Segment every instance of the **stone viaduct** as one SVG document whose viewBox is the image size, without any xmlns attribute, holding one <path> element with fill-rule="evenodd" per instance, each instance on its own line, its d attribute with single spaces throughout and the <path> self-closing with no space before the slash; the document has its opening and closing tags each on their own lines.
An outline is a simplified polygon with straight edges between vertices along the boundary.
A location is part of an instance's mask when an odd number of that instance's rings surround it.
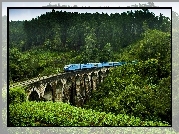
<svg viewBox="0 0 179 134">
<path fill-rule="evenodd" d="M 60 101 L 76 106 L 82 106 L 90 97 L 92 91 L 95 90 L 97 85 L 102 82 L 109 72 L 109 68 L 101 68 L 103 69 L 83 70 L 84 71 L 68 72 L 50 76 L 48 77 L 42 77 L 38 79 L 32 80 L 27 82 L 23 82 L 21 85 L 27 86 L 26 90 L 27 94 L 27 100 L 34 101 L 34 100 L 41 101 L 41 100 L 46 101 L 51 101 L 55 102 Z"/>
</svg>

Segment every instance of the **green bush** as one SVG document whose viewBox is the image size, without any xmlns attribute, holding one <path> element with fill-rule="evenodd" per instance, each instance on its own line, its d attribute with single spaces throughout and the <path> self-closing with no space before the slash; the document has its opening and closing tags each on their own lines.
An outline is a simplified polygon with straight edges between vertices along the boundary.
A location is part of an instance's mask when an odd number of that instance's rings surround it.
<svg viewBox="0 0 179 134">
<path fill-rule="evenodd" d="M 71 52 L 61 52 L 61 53 L 53 51 L 45 50 L 39 48 L 28 50 L 30 51 L 20 52 L 18 49 L 14 48 L 13 47 L 10 57 L 10 70 L 9 75 L 11 83 L 12 81 L 16 82 L 18 81 L 22 81 L 36 77 L 40 74 L 41 76 L 45 76 L 58 73 L 57 70 L 63 71 L 64 65 L 68 64 L 69 63 L 70 65 L 70 60 L 72 57 L 73 53 Z"/>
<path fill-rule="evenodd" d="M 114 114 L 110 113 L 106 114 L 105 112 L 97 112 L 93 110 L 87 110 L 80 108 L 74 107 L 64 103 L 60 102 L 52 103 L 54 102 L 23 102 L 22 104 L 18 103 L 13 105 L 10 105 L 9 125 L 12 126 L 168 126 L 168 124 L 160 122 L 147 121 L 141 121 L 140 118 L 131 117 L 123 114 L 120 114 L 116 116 Z"/>
<path fill-rule="evenodd" d="M 92 97 L 89 101 L 83 108 L 90 108 L 101 112 L 103 111 L 107 113 L 111 112 L 115 114 L 115 115 L 122 114 L 138 117 L 143 120 L 161 120 L 166 121 L 171 123 L 171 78 L 169 75 L 165 75 L 165 78 L 162 78 L 158 75 L 161 70 L 159 65 L 156 59 L 153 59 L 137 64 L 130 64 L 122 66 L 112 70 L 109 75 L 102 84 L 98 86 L 97 90 L 92 93 Z"/>
<path fill-rule="evenodd" d="M 149 59 L 157 59 L 160 65 L 166 65 L 166 63 L 171 63 L 171 37 L 170 33 L 163 32 L 158 30 L 153 30 L 149 29 L 143 33 L 143 38 L 142 36 L 141 40 L 137 41 L 132 44 L 121 50 L 121 54 L 120 54 L 117 56 L 119 61 L 124 60 L 124 61 L 137 59 L 143 61 L 145 61 Z"/>
<path fill-rule="evenodd" d="M 10 88 L 9 91 L 9 104 L 14 103 L 20 103 L 26 101 L 26 97 L 27 97 L 25 92 L 25 88 L 21 87 L 17 87 L 13 88 Z"/>
</svg>

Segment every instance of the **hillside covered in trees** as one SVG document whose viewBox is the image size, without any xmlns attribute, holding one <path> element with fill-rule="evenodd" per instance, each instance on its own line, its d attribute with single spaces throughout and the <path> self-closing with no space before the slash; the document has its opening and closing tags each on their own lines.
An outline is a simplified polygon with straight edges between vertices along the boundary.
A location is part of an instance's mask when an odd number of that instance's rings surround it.
<svg viewBox="0 0 179 134">
<path fill-rule="evenodd" d="M 59 70 L 61 70 L 65 64 L 76 63 L 99 62 L 111 61 L 115 61 L 120 60 L 119 54 L 123 53 L 123 48 L 124 48 L 134 43 L 143 38 L 143 34 L 147 27 L 152 30 L 153 29 L 159 30 L 163 32 L 170 32 L 171 28 L 169 19 L 161 14 L 159 16 L 155 16 L 154 13 L 150 12 L 146 9 L 131 12 L 133 11 L 124 12 L 121 14 L 101 14 L 97 13 L 93 14 L 89 13 L 76 13 L 58 11 L 52 10 L 52 12 L 47 12 L 36 18 L 29 21 L 13 21 L 9 22 L 9 29 L 10 65 L 10 69 L 9 73 L 10 79 L 14 81 L 21 80 L 38 76 L 40 74 L 45 75 L 50 72 L 55 73 Z"/>
<path fill-rule="evenodd" d="M 134 12 L 130 11 L 119 14 L 91 13 L 76 13 L 57 11 L 53 10 L 36 18 L 29 21 L 13 21 L 9 22 L 9 77 L 10 82 L 14 82 L 32 78 L 40 75 L 47 75 L 58 72 L 63 70 L 64 65 L 74 63 L 100 62 L 111 61 L 127 61 L 138 60 L 139 64 L 127 64 L 123 66 L 112 69 L 106 79 L 97 88 L 92 94 L 91 99 L 82 107 L 85 109 L 69 107 L 65 104 L 47 103 L 52 106 L 52 110 L 45 114 L 43 121 L 40 126 L 44 126 L 49 124 L 53 126 L 62 126 L 66 123 L 70 126 L 120 126 L 120 124 L 126 126 L 160 126 L 171 125 L 172 120 L 171 103 L 171 20 L 161 14 L 158 17 L 147 9 L 143 9 Z M 22 97 L 20 103 L 11 105 L 11 125 L 33 125 L 38 126 L 35 122 L 37 117 L 39 120 L 43 114 L 37 107 L 45 107 L 48 112 L 49 109 L 45 103 L 37 103 L 27 102 L 21 103 L 26 100 Z M 62 116 L 55 114 L 63 111 L 63 107 L 68 107 L 69 111 L 73 111 L 74 118 L 68 120 L 68 113 Z M 36 105 L 36 112 L 32 111 L 33 117 L 26 115 L 26 109 L 30 105 Z M 15 122 L 20 118 L 24 117 L 24 122 Z M 21 108 L 17 113 L 15 107 Z M 23 91 L 18 90 L 19 94 L 23 94 Z M 18 114 L 17 118 L 13 118 L 15 114 Z M 82 118 L 80 113 L 85 113 Z M 57 111 L 56 106 L 61 107 Z M 95 114 L 96 120 L 92 114 Z M 51 118 L 52 115 L 57 118 Z M 28 121 L 28 124 L 23 123 Z M 95 110 L 93 113 L 91 109 Z"/>
</svg>

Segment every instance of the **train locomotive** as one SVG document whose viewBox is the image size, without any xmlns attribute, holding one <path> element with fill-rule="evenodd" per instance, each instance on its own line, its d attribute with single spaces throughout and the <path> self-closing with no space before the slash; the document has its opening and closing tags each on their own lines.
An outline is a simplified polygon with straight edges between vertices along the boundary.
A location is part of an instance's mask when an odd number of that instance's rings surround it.
<svg viewBox="0 0 179 134">
<path fill-rule="evenodd" d="M 70 71 L 71 72 L 81 70 L 91 69 L 96 68 L 111 67 L 121 66 L 127 63 L 125 62 L 105 62 L 101 63 L 93 63 L 79 64 L 73 64 L 65 65 L 64 70 L 65 72 L 69 72 Z"/>
</svg>

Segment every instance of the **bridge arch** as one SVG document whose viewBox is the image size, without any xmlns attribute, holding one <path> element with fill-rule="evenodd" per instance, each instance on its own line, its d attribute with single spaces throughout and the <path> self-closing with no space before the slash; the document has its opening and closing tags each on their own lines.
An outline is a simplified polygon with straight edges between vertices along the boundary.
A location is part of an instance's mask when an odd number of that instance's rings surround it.
<svg viewBox="0 0 179 134">
<path fill-rule="evenodd" d="M 38 93 L 36 91 L 32 91 L 29 96 L 28 99 L 30 101 L 40 101 L 40 99 Z"/>
</svg>

